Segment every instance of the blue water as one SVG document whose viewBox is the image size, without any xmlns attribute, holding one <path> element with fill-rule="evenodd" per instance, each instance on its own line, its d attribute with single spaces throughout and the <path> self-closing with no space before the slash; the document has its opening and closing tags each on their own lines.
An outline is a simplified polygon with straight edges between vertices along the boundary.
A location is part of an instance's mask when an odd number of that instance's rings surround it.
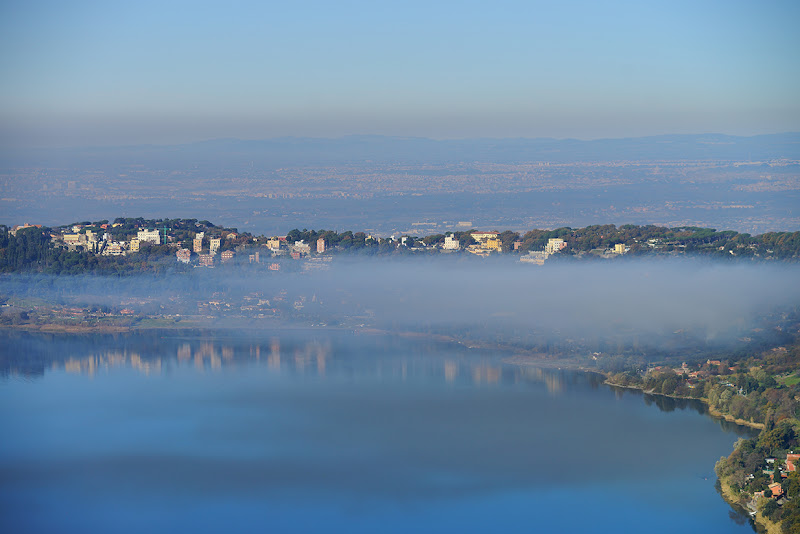
<svg viewBox="0 0 800 534">
<path fill-rule="evenodd" d="M 118 336 L 49 336 L 1 334 L 0 347 L 0 531 L 5 532 L 532 532 L 752 532 L 751 526 L 726 505 L 714 488 L 713 463 L 729 453 L 736 438 L 752 432 L 708 418 L 701 405 L 612 390 L 591 374 L 505 365 L 501 355 L 479 354 L 450 345 L 338 333 L 279 332 L 263 334 L 147 333 Z"/>
</svg>

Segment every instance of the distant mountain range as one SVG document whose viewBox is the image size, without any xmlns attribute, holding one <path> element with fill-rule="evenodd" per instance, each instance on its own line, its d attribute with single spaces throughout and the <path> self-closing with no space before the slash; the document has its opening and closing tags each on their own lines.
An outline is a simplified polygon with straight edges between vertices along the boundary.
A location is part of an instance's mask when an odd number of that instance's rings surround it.
<svg viewBox="0 0 800 534">
<path fill-rule="evenodd" d="M 717 134 L 687 135 L 667 135 L 633 138 L 587 140 L 539 138 L 436 140 L 420 138 L 361 135 L 336 138 L 299 138 L 291 137 L 262 140 L 219 139 L 179 145 L 148 145 L 16 151 L 0 154 L 0 163 L 5 167 L 30 166 L 75 166 L 140 164 L 162 168 L 185 168 L 189 166 L 213 168 L 251 166 L 262 168 L 303 165 L 334 165 L 372 162 L 378 164 L 438 164 L 484 162 L 491 163 L 613 161 L 635 160 L 642 161 L 674 160 L 759 161 L 785 158 L 800 159 L 800 132 L 743 137 Z"/>
</svg>

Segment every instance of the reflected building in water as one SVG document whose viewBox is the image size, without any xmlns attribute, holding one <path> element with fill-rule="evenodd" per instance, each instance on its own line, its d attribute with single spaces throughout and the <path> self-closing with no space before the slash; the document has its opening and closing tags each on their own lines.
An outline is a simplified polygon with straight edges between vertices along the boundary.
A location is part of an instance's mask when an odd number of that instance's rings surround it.
<svg viewBox="0 0 800 534">
<path fill-rule="evenodd" d="M 383 336 L 330 337 L 318 336 L 302 339 L 301 335 L 273 336 L 266 339 L 254 339 L 230 337 L 170 337 L 151 332 L 103 338 L 91 344 L 96 349 L 88 354 L 78 355 L 82 350 L 78 347 L 69 354 L 50 354 L 44 350 L 33 359 L 45 365 L 39 367 L 31 364 L 30 357 L 19 361 L 6 357 L 3 375 L 39 376 L 46 370 L 80 373 L 89 376 L 116 368 L 132 368 L 146 375 L 157 375 L 175 369 L 193 369 L 197 372 L 217 372 L 225 367 L 260 364 L 262 352 L 266 354 L 266 368 L 271 373 L 315 376 L 325 378 L 370 376 L 403 381 L 412 378 L 423 378 L 455 385 L 460 383 L 491 387 L 502 383 L 543 384 L 551 394 L 560 394 L 566 387 L 563 371 L 501 363 L 502 355 L 472 351 L 456 345 L 445 344 L 434 346 Z"/>
<path fill-rule="evenodd" d="M 114 350 L 99 354 L 80 357 L 71 356 L 62 361 L 53 361 L 50 366 L 51 370 L 62 370 L 68 373 L 81 374 L 93 377 L 97 372 L 104 371 L 114 368 L 128 367 L 137 370 L 146 375 L 162 373 L 162 358 L 145 359 L 139 352 Z"/>
</svg>

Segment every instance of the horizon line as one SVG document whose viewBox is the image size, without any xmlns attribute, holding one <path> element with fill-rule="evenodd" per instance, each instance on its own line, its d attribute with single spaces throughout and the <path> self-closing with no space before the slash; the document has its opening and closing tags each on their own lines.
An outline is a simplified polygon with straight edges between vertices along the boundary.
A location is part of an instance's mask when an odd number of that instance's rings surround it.
<svg viewBox="0 0 800 534">
<path fill-rule="evenodd" d="M 112 149 L 143 147 L 176 147 L 218 142 L 262 142 L 295 140 L 300 141 L 333 141 L 362 138 L 374 138 L 400 141 L 411 140 L 439 142 L 500 141 L 544 141 L 588 143 L 606 141 L 617 141 L 665 138 L 685 138 L 710 136 L 741 139 L 750 139 L 764 137 L 800 135 L 800 130 L 744 135 L 729 134 L 717 132 L 691 133 L 667 133 L 637 136 L 584 138 L 572 137 L 546 137 L 542 136 L 534 137 L 515 136 L 503 137 L 462 137 L 442 138 L 419 136 L 410 136 L 379 134 L 349 134 L 337 136 L 280 136 L 259 138 L 227 137 L 213 137 L 189 141 L 166 143 L 139 143 L 99 145 L 81 145 L 41 147 L 18 147 L 13 150 L 34 151 L 65 150 Z M 12 149 L 12 147 L 0 147 L 0 150 Z"/>
</svg>

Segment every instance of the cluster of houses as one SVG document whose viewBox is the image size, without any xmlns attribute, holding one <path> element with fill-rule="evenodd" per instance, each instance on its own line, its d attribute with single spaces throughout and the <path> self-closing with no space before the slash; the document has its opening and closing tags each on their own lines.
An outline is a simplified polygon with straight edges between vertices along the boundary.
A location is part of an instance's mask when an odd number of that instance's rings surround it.
<svg viewBox="0 0 800 534">
<path fill-rule="evenodd" d="M 192 252 L 197 253 L 198 265 L 204 267 L 214 267 L 218 254 L 220 263 L 227 263 L 234 258 L 235 252 L 231 250 L 220 250 L 222 243 L 222 237 L 206 237 L 203 232 L 196 234 L 193 243 L 193 250 L 181 249 L 176 252 L 177 260 L 184 263 L 190 263 Z M 312 245 L 303 241 L 288 242 L 287 237 L 271 237 L 264 246 L 268 250 L 251 250 L 248 256 L 248 262 L 252 264 L 259 264 L 268 259 L 278 256 L 286 255 L 294 259 L 299 259 L 312 253 Z M 315 244 L 315 250 L 317 254 L 323 254 L 327 249 L 324 239 L 319 239 Z M 280 270 L 280 264 L 273 262 L 269 262 L 268 268 L 275 271 Z M 236 239 L 236 233 L 227 234 L 226 239 Z M 245 252 L 245 248 L 240 245 L 237 250 Z"/>
<path fill-rule="evenodd" d="M 129 241 L 115 241 L 107 230 L 121 225 L 117 224 L 103 224 L 99 227 L 102 233 L 86 228 L 81 224 L 71 226 L 71 233 L 51 234 L 52 241 L 62 244 L 70 250 L 79 250 L 104 255 L 123 256 L 131 252 L 139 252 L 141 242 L 151 242 L 157 244 L 161 244 L 161 233 L 157 230 L 144 230 L 138 231 L 137 236 Z"/>
<path fill-rule="evenodd" d="M 138 229 L 136 236 L 127 241 L 114 240 L 109 232 L 104 231 L 120 225 L 116 224 L 101 224 L 102 235 L 95 229 L 85 228 L 81 225 L 73 225 L 68 232 L 52 234 L 52 239 L 70 249 L 104 255 L 113 255 L 122 256 L 139 251 L 141 244 L 145 242 L 157 245 L 170 241 L 171 237 L 167 235 L 166 230 Z M 194 253 L 198 266 L 213 267 L 217 261 L 224 263 L 231 261 L 235 254 L 232 250 L 221 250 L 223 237 L 206 236 L 204 232 L 198 232 L 193 239 L 192 248 L 179 248 L 176 252 L 176 261 L 187 264 L 192 263 Z M 454 252 L 463 250 L 474 255 L 483 256 L 502 252 L 503 246 L 498 231 L 475 231 L 470 234 L 475 243 L 464 247 L 454 235 L 446 235 L 443 242 L 435 246 L 444 252 Z M 323 237 L 312 243 L 302 241 L 288 242 L 286 237 L 276 236 L 268 239 L 265 245 L 269 252 L 269 257 L 285 255 L 297 260 L 313 253 L 324 254 L 329 248 Z M 550 256 L 563 250 L 567 245 L 563 239 L 550 239 L 544 251 L 534 252 L 522 257 L 520 261 L 541 264 Z M 396 238 L 392 236 L 390 240 L 400 246 L 411 246 L 407 236 Z M 261 263 L 263 259 L 262 254 L 257 251 L 248 255 L 249 263 Z M 518 250 L 523 242 L 518 241 L 514 243 L 514 250 Z M 13 229 L 14 230 L 35 226 L 26 224 Z M 225 238 L 236 238 L 236 233 L 229 233 Z M 377 242 L 375 237 L 367 237 Z"/>
<path fill-rule="evenodd" d="M 176 253 L 177 261 L 183 263 L 187 264 L 191 262 L 191 257 L 193 252 L 197 255 L 198 265 L 205 267 L 213 267 L 215 263 L 215 259 L 218 253 L 223 264 L 233 260 L 235 253 L 230 250 L 220 250 L 222 246 L 222 237 L 205 236 L 205 232 L 197 232 L 192 241 L 192 250 L 185 248 L 180 248 Z M 235 239 L 238 234 L 231 232 L 226 235 L 224 239 Z M 208 247 L 204 246 L 208 241 Z"/>
<path fill-rule="evenodd" d="M 771 481 L 766 490 L 754 492 L 752 501 L 747 506 L 751 514 L 754 515 L 757 508 L 758 500 L 762 498 L 771 498 L 776 500 L 777 504 L 782 506 L 786 501 L 786 492 L 782 484 L 782 480 L 788 478 L 789 474 L 797 471 L 797 467 L 800 460 L 800 454 L 792 452 L 788 452 L 786 458 L 783 471 L 777 469 L 776 464 L 778 460 L 775 458 L 766 458 L 767 468 L 762 470 L 763 474 L 768 475 Z M 751 473 L 747 478 L 752 480 L 755 476 Z"/>
<path fill-rule="evenodd" d="M 567 247 L 567 243 L 563 239 L 557 238 L 550 238 L 543 251 L 530 251 L 528 254 L 521 257 L 520 261 L 541 266 L 550 257 L 560 252 Z M 623 255 L 630 251 L 631 248 L 622 243 L 618 243 L 611 248 L 594 249 L 588 253 L 603 258 L 611 258 Z"/>
<path fill-rule="evenodd" d="M 64 232 L 50 234 L 53 241 L 62 245 L 70 250 L 82 251 L 102 255 L 123 256 L 140 251 L 141 243 L 149 243 L 155 245 L 165 244 L 172 241 L 172 237 L 167 235 L 166 229 L 162 230 L 154 229 L 137 229 L 136 236 L 126 240 L 114 240 L 109 230 L 122 225 L 115 223 L 99 225 L 102 234 L 94 227 L 85 227 L 79 224 L 74 225 Z M 177 261 L 187 264 L 191 262 L 193 251 L 197 256 L 198 264 L 204 266 L 213 266 L 215 257 L 219 254 L 222 263 L 232 260 L 235 252 L 229 250 L 221 251 L 222 237 L 206 237 L 204 232 L 199 232 L 194 236 L 192 249 L 184 248 L 178 248 L 176 255 Z M 228 233 L 225 237 L 229 239 L 235 239 L 238 235 L 234 233 Z M 19 227 L 13 227 L 13 231 L 35 225 L 28 225 Z M 180 247 L 176 242 L 171 246 Z"/>
<path fill-rule="evenodd" d="M 74 225 L 67 232 L 51 234 L 53 240 L 72 250 L 79 250 L 96 254 L 122 256 L 139 251 L 142 243 L 162 244 L 172 241 L 172 237 L 167 235 L 166 230 L 138 229 L 136 236 L 127 241 L 114 240 L 110 232 L 106 231 L 120 224 L 102 224 L 99 228 Z M 196 261 L 198 266 L 212 267 L 218 262 L 225 263 L 231 261 L 235 254 L 233 250 L 221 250 L 224 239 L 237 238 L 235 232 L 223 236 L 206 236 L 204 232 L 198 232 L 194 237 L 191 248 L 179 248 L 176 252 L 176 261 L 187 264 Z M 445 253 L 463 251 L 482 257 L 503 252 L 503 245 L 498 231 L 473 231 L 470 235 L 474 242 L 464 247 L 454 235 L 446 235 L 443 241 L 431 246 Z M 265 246 L 269 252 L 269 257 L 285 255 L 297 259 L 314 254 L 323 255 L 329 248 L 323 237 L 312 243 L 301 241 L 289 242 L 286 237 L 275 236 L 267 239 Z M 542 251 L 532 251 L 520 258 L 522 262 L 541 265 L 550 257 L 566 249 L 567 243 L 561 238 L 551 238 Z M 399 246 L 407 246 L 413 249 L 428 248 L 422 242 L 412 243 L 407 235 L 396 239 L 393 235 L 389 240 Z M 604 254 L 621 255 L 629 251 L 624 244 L 616 244 L 612 250 L 604 251 Z M 263 251 L 250 253 L 248 259 L 250 263 L 262 263 Z M 28 224 L 12 228 L 12 233 L 19 229 L 37 226 Z M 513 243 L 515 252 L 523 245 L 520 240 Z M 382 241 L 369 235 L 374 242 Z M 244 251 L 244 247 L 237 247 L 237 251 Z"/>
</svg>

